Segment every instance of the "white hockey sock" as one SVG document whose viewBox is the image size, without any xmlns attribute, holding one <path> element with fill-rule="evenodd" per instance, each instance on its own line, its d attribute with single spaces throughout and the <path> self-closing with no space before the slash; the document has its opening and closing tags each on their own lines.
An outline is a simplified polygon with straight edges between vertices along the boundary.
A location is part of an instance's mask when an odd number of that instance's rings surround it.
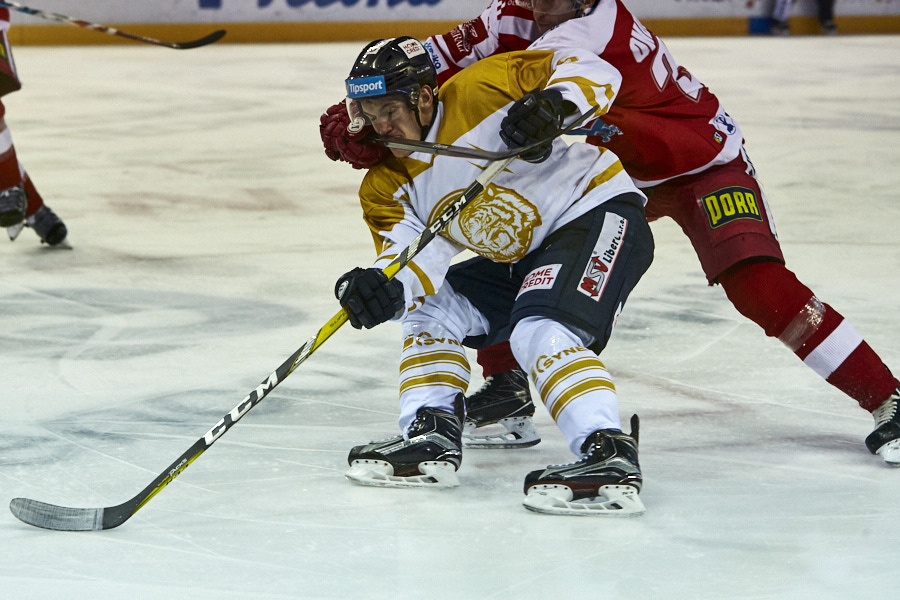
<svg viewBox="0 0 900 600">
<path fill-rule="evenodd" d="M 404 435 L 419 409 L 426 406 L 450 412 L 454 412 L 454 401 L 457 395 L 466 392 L 470 377 L 470 367 L 462 341 L 466 336 L 487 334 L 487 320 L 465 297 L 458 295 L 446 281 L 436 294 L 428 296 L 425 301 L 403 318 L 403 344 L 400 368 L 400 390 L 401 412 L 399 424 Z"/>
<path fill-rule="evenodd" d="M 603 364 L 594 352 L 583 347 L 582 339 L 565 326 L 547 318 L 531 317 L 518 322 L 509 340 L 518 363 L 529 371 L 545 405 L 568 441 L 570 450 L 577 456 L 581 455 L 580 449 L 588 435 L 599 429 L 621 429 L 615 388 Z"/>
<path fill-rule="evenodd" d="M 403 329 L 404 336 L 400 367 L 400 392 L 401 412 L 399 423 L 401 430 L 405 433 L 415 417 L 418 409 L 426 406 L 454 413 L 454 400 L 459 393 L 465 393 L 470 379 L 470 367 L 464 348 L 458 339 L 439 323 L 406 323 Z"/>
</svg>

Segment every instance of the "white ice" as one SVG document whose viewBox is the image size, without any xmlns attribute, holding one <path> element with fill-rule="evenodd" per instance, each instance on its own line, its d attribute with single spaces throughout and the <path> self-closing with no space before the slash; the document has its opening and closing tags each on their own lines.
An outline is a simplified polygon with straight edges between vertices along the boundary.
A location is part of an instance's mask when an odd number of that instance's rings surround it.
<svg viewBox="0 0 900 600">
<path fill-rule="evenodd" d="M 631 299 L 603 358 L 617 383 L 623 417 L 640 414 L 645 516 L 626 521 L 531 514 L 521 506 L 523 476 L 530 470 L 573 459 L 543 407 L 537 408 L 542 444 L 520 451 L 468 451 L 455 490 L 402 490 L 355 487 L 343 477 L 349 447 L 396 433 L 397 325 L 364 333 L 345 327 L 192 465 L 121 527 L 103 532 L 69 533 L 41 530 L 0 515 L 0 599 L 395 599 L 517 599 L 579 597 L 622 599 L 895 599 L 900 548 L 900 470 L 888 468 L 862 445 L 873 424 L 870 415 L 806 368 L 790 352 L 738 315 L 719 288 L 708 288 L 687 239 L 668 221 L 656 223 L 657 259 Z M 16 148 L 47 202 L 68 224 L 73 251 L 50 251 L 27 229 L 15 243 L 0 240 L 0 502 L 22 496 L 72 507 L 119 505 L 145 487 L 338 311 L 332 284 L 346 269 L 368 264 L 374 253 L 354 195 L 362 173 L 323 157 L 317 117 L 342 95 L 342 80 L 361 44 L 331 45 L 218 45 L 181 53 L 151 46 L 14 49 L 25 88 L 3 99 Z M 819 296 L 843 313 L 890 367 L 900 371 L 900 277 L 900 135 L 900 37 L 669 39 L 673 54 L 716 93 L 743 128 L 776 217 L 788 264 Z"/>
</svg>

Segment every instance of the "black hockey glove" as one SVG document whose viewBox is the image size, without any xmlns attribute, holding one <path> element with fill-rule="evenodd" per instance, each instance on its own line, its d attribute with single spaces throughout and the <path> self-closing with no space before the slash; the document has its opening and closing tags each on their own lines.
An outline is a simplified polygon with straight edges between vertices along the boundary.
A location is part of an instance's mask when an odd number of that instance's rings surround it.
<svg viewBox="0 0 900 600">
<path fill-rule="evenodd" d="M 566 114 L 561 93 L 555 89 L 542 90 L 535 88 L 514 103 L 501 123 L 500 138 L 511 148 L 524 147 L 555 135 L 562 126 Z M 552 140 L 519 156 L 524 160 L 534 163 L 544 162 L 550 155 L 552 150 Z"/>
<path fill-rule="evenodd" d="M 355 268 L 338 279 L 335 288 L 335 294 L 341 305 L 347 309 L 351 325 L 357 329 L 365 328 L 370 329 L 393 318 L 404 306 L 403 284 L 397 280 L 391 280 L 378 268 Z"/>
</svg>

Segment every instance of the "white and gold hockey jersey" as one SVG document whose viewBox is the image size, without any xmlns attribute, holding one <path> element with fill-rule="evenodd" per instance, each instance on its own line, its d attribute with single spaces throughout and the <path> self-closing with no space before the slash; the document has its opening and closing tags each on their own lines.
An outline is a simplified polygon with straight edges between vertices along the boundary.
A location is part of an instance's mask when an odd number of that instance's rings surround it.
<svg viewBox="0 0 900 600">
<path fill-rule="evenodd" d="M 415 298 L 433 294 L 442 284 L 452 258 L 466 248 L 496 262 L 514 263 L 539 246 L 549 234 L 604 202 L 625 193 L 640 194 L 615 154 L 605 149 L 582 143 L 570 144 L 556 138 L 550 158 L 539 165 L 516 159 L 490 185 L 396 276 L 404 285 L 408 306 Z M 618 71 L 594 54 L 575 50 L 515 52 L 487 58 L 460 72 L 440 88 L 434 120 L 426 141 L 492 150 L 506 149 L 499 136 L 501 122 L 513 102 L 534 88 L 555 88 L 582 113 L 599 106 L 598 116 L 606 112 L 616 96 L 621 81 Z M 393 158 L 370 170 L 361 185 L 360 197 L 365 219 L 373 235 L 379 255 L 373 266 L 384 269 L 451 201 L 456 200 L 486 166 L 484 161 L 417 153 L 401 159 Z"/>
</svg>

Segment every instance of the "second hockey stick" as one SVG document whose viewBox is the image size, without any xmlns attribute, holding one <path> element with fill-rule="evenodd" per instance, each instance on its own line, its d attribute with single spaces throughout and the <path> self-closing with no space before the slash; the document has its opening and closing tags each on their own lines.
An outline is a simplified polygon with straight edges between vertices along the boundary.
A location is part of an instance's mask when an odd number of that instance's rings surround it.
<svg viewBox="0 0 900 600">
<path fill-rule="evenodd" d="M 378 138 L 377 141 L 386 147 L 404 150 L 412 152 L 420 152 L 429 154 L 482 160 L 497 161 L 516 157 L 530 150 L 546 144 L 548 140 L 544 140 L 527 145 L 523 147 L 511 148 L 501 151 L 489 151 L 478 148 L 452 145 L 439 143 L 398 138 Z M 593 116 L 597 109 L 594 109 L 583 114 L 574 122 L 559 132 L 557 136 L 570 133 L 576 130 Z"/>
<path fill-rule="evenodd" d="M 30 15 L 50 20 L 74 25 L 95 31 L 155 45 L 177 49 L 190 49 L 208 45 L 218 41 L 226 34 L 226 30 L 218 30 L 202 38 L 182 43 L 175 43 L 163 41 L 126 32 L 107 26 L 88 22 L 60 14 L 27 7 L 15 2 L 4 1 L 0 0 L 0 7 L 6 7 Z"/>
</svg>

